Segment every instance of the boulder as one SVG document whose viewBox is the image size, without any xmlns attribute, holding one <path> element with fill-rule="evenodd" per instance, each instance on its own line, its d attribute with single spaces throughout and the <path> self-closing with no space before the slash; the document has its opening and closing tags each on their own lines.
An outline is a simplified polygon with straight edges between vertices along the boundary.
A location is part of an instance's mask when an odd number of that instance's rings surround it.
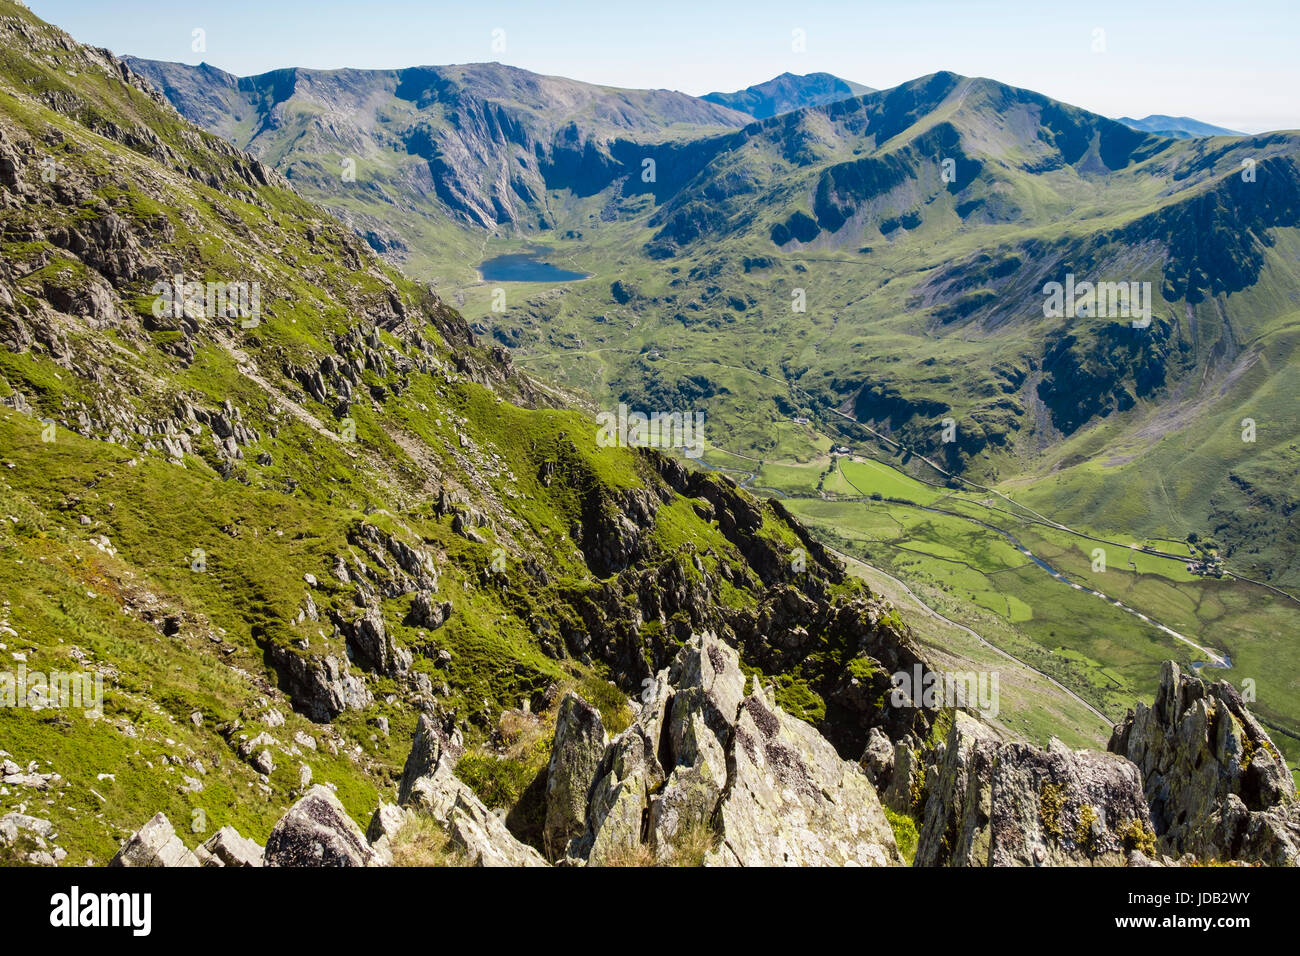
<svg viewBox="0 0 1300 956">
<path fill-rule="evenodd" d="M 391 843 L 396 834 L 411 820 L 412 812 L 393 804 L 381 802 L 372 817 L 366 832 L 366 837 L 373 846 L 391 848 Z"/>
<path fill-rule="evenodd" d="M 368 842 L 357 824 L 350 818 L 337 798 L 328 787 L 318 785 L 311 788 L 277 823 L 268 840 L 263 861 L 267 867 L 339 867 L 384 865 L 385 859 Z"/>
<path fill-rule="evenodd" d="M 262 867 L 264 860 L 264 849 L 253 841 L 242 836 L 233 826 L 223 826 L 217 833 L 198 848 L 194 853 L 204 867 Z"/>
<path fill-rule="evenodd" d="M 407 623 L 413 626 L 434 630 L 442 626 L 451 615 L 453 609 L 450 602 L 437 602 L 431 591 L 418 591 L 412 601 Z"/>
<path fill-rule="evenodd" d="M 109 863 L 109 867 L 198 867 L 201 861 L 179 839 L 165 814 L 160 812 L 127 840 Z"/>
</svg>

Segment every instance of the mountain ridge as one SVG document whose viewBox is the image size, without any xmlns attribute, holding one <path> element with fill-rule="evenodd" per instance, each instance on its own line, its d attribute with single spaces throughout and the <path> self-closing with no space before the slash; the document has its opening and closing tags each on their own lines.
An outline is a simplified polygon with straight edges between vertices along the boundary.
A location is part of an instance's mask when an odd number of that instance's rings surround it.
<svg viewBox="0 0 1300 956">
<path fill-rule="evenodd" d="M 1116 120 L 1138 130 L 1179 138 L 1214 136 L 1242 136 L 1246 134 L 1202 122 L 1189 117 L 1176 117 L 1160 114 L 1152 114 L 1142 118 L 1121 117 Z"/>
</svg>

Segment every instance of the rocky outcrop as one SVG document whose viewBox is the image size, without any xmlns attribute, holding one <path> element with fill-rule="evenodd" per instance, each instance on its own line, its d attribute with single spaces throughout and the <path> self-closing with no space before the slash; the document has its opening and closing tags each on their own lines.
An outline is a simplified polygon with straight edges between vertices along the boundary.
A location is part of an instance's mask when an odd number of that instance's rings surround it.
<svg viewBox="0 0 1300 956">
<path fill-rule="evenodd" d="M 21 813 L 12 812 L 0 817 L 0 856 L 8 864 L 15 860 L 32 865 L 54 866 L 66 859 L 68 852 L 54 842 L 57 835 L 53 824 L 48 820 Z"/>
<path fill-rule="evenodd" d="M 172 825 L 166 816 L 160 812 L 127 840 L 108 865 L 114 867 L 197 867 L 201 862 L 184 844 L 176 834 Z"/>
<path fill-rule="evenodd" d="M 449 716 L 424 714 L 419 718 L 411 749 L 405 763 L 399 787 L 398 804 L 404 806 L 410 801 L 417 783 L 423 779 L 430 778 L 441 772 L 451 772 L 464 752 L 464 748 L 460 732 Z"/>
<path fill-rule="evenodd" d="M 453 729 L 450 719 L 434 719 L 424 714 L 420 720 L 403 773 L 399 793 L 399 804 L 402 809 L 429 815 L 448 831 L 452 846 L 476 866 L 543 866 L 547 863 L 537 851 L 517 840 L 499 817 L 492 813 L 453 772 L 463 750 L 458 732 Z M 389 825 L 383 818 L 372 822 L 371 831 L 382 838 Z"/>
<path fill-rule="evenodd" d="M 1300 802 L 1287 764 L 1259 722 L 1250 714 L 1236 689 L 1226 682 L 1210 684 L 1182 674 L 1174 662 L 1165 662 L 1153 706 L 1139 703 L 1114 730 L 1108 749 L 1131 760 L 1140 769 L 1144 792 L 1162 850 L 1175 857 L 1187 852 L 1202 858 L 1246 860 L 1277 865 L 1300 862 Z"/>
<path fill-rule="evenodd" d="M 348 662 L 332 655 L 324 656 L 300 653 L 290 648 L 273 645 L 266 650 L 269 660 L 280 674 L 282 685 L 293 701 L 295 708 L 314 721 L 322 723 L 332 720 L 346 709 L 363 710 L 373 704 L 373 696 L 362 678 L 352 674 Z"/>
<path fill-rule="evenodd" d="M 349 816 L 331 789 L 322 785 L 315 785 L 306 793 L 276 825 L 267 841 L 264 860 L 266 867 L 341 867 L 380 866 L 387 862 L 381 853 L 372 847 L 359 827 Z"/>
<path fill-rule="evenodd" d="M 1046 750 L 1032 745 L 1001 742 L 964 714 L 957 714 L 936 766 L 926 767 L 927 784 L 922 826 L 914 866 L 999 866 L 1124 865 L 1129 851 L 1145 846 L 1150 850 L 1153 834 L 1139 776 L 1133 764 L 1114 755 L 1085 750 L 1071 751 L 1053 738 Z"/>
<path fill-rule="evenodd" d="M 408 623 L 413 626 L 433 630 L 439 628 L 450 618 L 453 609 L 450 602 L 438 602 L 434 600 L 432 592 L 424 591 L 418 591 L 412 601 L 408 619 Z"/>
<path fill-rule="evenodd" d="M 409 670 L 413 659 L 411 652 L 397 643 L 387 629 L 382 612 L 379 607 L 371 606 L 364 609 L 361 615 L 354 621 L 345 621 L 341 625 L 356 658 L 381 674 L 392 675 L 404 674 Z"/>
<path fill-rule="evenodd" d="M 585 829 L 588 793 L 604 754 L 608 741 L 599 711 L 573 693 L 568 693 L 559 705 L 552 751 L 547 772 L 544 841 L 548 852 L 553 858 L 562 854 L 571 839 L 581 835 Z"/>
<path fill-rule="evenodd" d="M 833 746 L 808 724 L 789 716 L 767 700 L 758 686 L 741 707 L 734 729 L 728 768 L 728 784 L 716 811 L 722 843 L 705 861 L 712 864 L 755 866 L 891 866 L 904 864 L 892 830 L 872 786 L 858 766 L 839 757 Z"/>
<path fill-rule="evenodd" d="M 587 832 L 569 843 L 569 859 L 599 866 L 646 851 L 659 860 L 673 859 L 686 841 L 703 848 L 702 861 L 708 865 L 902 865 L 894 836 L 870 780 L 856 764 L 841 759 L 833 746 L 811 725 L 785 714 L 757 685 L 749 695 L 736 651 L 709 633 L 693 637 L 647 689 L 637 721 L 608 745 L 587 805 Z"/>
</svg>

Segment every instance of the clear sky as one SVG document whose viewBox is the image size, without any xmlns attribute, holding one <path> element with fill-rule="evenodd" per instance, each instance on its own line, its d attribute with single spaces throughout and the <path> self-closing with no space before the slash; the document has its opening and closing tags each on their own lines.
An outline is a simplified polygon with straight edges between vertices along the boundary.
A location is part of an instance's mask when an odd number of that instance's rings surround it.
<svg viewBox="0 0 1300 956">
<path fill-rule="evenodd" d="M 242 76 L 287 66 L 387 68 L 495 60 L 530 70 L 615 86 L 675 89 L 694 94 L 738 89 L 782 73 L 824 71 L 880 89 L 941 69 L 998 79 L 1110 116 L 1183 115 L 1246 132 L 1300 128 L 1300 0 L 1178 0 L 1095 0 L 1065 4 L 1047 0 L 785 0 L 639 0 L 509 0 L 92 0 L 27 0 L 33 11 L 85 42 L 141 57 L 213 65 Z M 204 30 L 205 52 L 192 50 L 195 29 Z M 804 50 L 794 50 L 795 30 L 804 31 Z"/>
</svg>

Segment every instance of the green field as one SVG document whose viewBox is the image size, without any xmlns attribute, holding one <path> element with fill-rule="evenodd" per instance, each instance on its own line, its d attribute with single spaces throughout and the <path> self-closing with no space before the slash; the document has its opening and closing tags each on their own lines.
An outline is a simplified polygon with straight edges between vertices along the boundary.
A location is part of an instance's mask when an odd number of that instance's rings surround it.
<svg viewBox="0 0 1300 956">
<path fill-rule="evenodd" d="M 1258 697 L 1253 705 L 1293 764 L 1300 758 L 1300 742 L 1287 734 L 1300 728 L 1300 647 L 1295 640 L 1300 608 L 1260 587 L 1227 579 L 1204 578 L 1187 572 L 1184 561 L 1099 542 L 1035 522 L 1015 519 L 969 493 L 954 494 L 917 481 L 882 462 L 839 459 L 837 469 L 844 484 L 857 492 L 851 498 L 835 492 L 841 485 L 826 479 L 823 498 L 800 495 L 813 478 L 801 478 L 794 463 L 768 473 L 784 477 L 785 505 L 835 547 L 906 582 L 933 609 L 969 627 L 1037 671 L 1050 675 L 1117 721 L 1132 704 L 1153 694 L 1162 659 L 1174 659 L 1186 668 L 1203 655 L 1138 618 L 1054 578 L 988 525 L 1010 532 L 1026 548 L 1074 582 L 1096 589 L 1211 649 L 1231 655 L 1232 668 L 1206 670 L 1208 678 L 1228 680 L 1240 688 L 1252 680 Z M 1105 550 L 1105 570 L 1093 571 L 1097 548 Z M 1106 529 L 1088 529 L 1088 533 L 1107 538 Z M 816 466 L 808 465 L 808 476 L 819 475 Z M 1170 541 L 1152 544 L 1173 551 Z"/>
</svg>

